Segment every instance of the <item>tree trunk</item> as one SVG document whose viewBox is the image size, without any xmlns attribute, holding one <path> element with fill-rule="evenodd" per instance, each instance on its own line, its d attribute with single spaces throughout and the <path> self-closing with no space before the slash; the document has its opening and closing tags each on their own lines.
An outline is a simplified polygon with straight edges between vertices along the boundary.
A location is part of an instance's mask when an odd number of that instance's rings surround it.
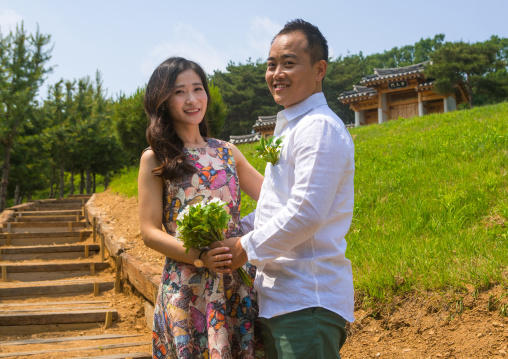
<svg viewBox="0 0 508 359">
<path fill-rule="evenodd" d="M 89 194 L 91 193 L 92 185 L 91 180 L 92 182 L 91 175 L 91 170 L 90 166 L 87 166 L 86 171 L 86 188 L 87 194 Z"/>
<path fill-rule="evenodd" d="M 106 190 L 108 188 L 109 184 L 109 172 L 107 172 L 105 176 L 104 183 L 104 188 L 105 186 L 104 190 Z"/>
<path fill-rule="evenodd" d="M 0 183 L 0 212 L 3 212 L 6 206 L 7 196 L 8 177 L 9 173 L 10 165 L 10 151 L 12 146 L 13 145 L 9 144 L 4 147 L 4 160 L 2 168 L 2 179 Z"/>
<path fill-rule="evenodd" d="M 93 192 L 91 193 L 95 193 L 96 191 L 96 173 L 97 172 L 93 171 Z"/>
<path fill-rule="evenodd" d="M 60 186 L 59 197 L 61 200 L 64 196 L 64 163 L 62 160 L 60 168 Z"/>
<path fill-rule="evenodd" d="M 16 184 L 15 188 L 15 192 L 14 205 L 16 205 L 20 204 L 20 186 L 19 184 Z"/>
<path fill-rule="evenodd" d="M 469 74 L 466 74 L 466 80 L 467 84 L 466 86 L 468 91 L 469 97 L 469 106 L 471 110 L 473 107 L 473 91 Z"/>
<path fill-rule="evenodd" d="M 55 167 L 56 166 L 52 165 L 51 177 L 50 184 L 50 189 L 49 198 L 54 198 L 54 177 Z"/>
<path fill-rule="evenodd" d="M 80 194 L 82 194 L 84 193 L 85 179 L 84 175 L 84 171 L 82 168 L 80 171 Z"/>
<path fill-rule="evenodd" d="M 30 191 L 27 196 L 27 202 L 33 201 L 32 200 L 32 192 Z"/>
<path fill-rule="evenodd" d="M 71 171 L 70 182 L 70 186 L 69 191 L 70 195 L 73 195 L 74 193 L 74 168 L 72 168 Z"/>
</svg>

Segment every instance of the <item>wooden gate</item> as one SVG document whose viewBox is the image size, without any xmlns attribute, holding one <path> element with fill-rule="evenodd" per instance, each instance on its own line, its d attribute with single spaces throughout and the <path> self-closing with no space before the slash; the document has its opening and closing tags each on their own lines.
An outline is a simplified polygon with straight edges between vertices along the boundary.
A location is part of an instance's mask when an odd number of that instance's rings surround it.
<svg viewBox="0 0 508 359">
<path fill-rule="evenodd" d="M 418 115 L 418 103 L 408 103 L 404 104 L 390 105 L 389 110 L 389 120 L 396 119 L 400 117 L 405 118 L 410 118 Z"/>
</svg>

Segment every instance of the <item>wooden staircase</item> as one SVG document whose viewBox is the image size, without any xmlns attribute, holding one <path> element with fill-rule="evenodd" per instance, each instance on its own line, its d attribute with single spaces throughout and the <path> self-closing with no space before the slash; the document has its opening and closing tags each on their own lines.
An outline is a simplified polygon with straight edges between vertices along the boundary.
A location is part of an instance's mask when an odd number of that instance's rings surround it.
<svg viewBox="0 0 508 359">
<path fill-rule="evenodd" d="M 0 358 L 14 357 L 45 358 L 151 358 L 149 330 L 145 327 L 142 332 L 118 324 L 120 317 L 113 300 L 116 295 L 121 295 L 119 275 L 115 279 L 115 269 L 105 257 L 105 248 L 93 240 L 92 232 L 84 218 L 85 204 L 90 196 L 77 196 L 64 199 L 39 201 L 27 209 L 19 208 L 8 222 L 2 224 L 0 231 L 0 264 L 1 270 L 0 293 Z M 120 333 L 108 334 L 116 329 Z M 47 338 L 54 333 L 55 338 Z"/>
</svg>

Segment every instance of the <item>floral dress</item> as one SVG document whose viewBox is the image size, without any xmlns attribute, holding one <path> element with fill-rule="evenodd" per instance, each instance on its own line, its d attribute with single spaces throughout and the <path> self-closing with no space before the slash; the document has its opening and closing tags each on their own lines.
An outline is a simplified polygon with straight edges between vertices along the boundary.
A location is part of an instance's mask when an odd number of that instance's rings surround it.
<svg viewBox="0 0 508 359">
<path fill-rule="evenodd" d="M 204 358 L 208 359 L 223 358 L 264 358 L 260 328 L 257 317 L 258 309 L 255 292 L 246 286 L 236 272 L 221 275 L 213 274 L 206 268 L 197 268 L 193 265 L 177 261 L 167 257 L 165 263 L 155 308 L 153 328 L 153 358 Z M 232 152 L 227 143 L 215 139 L 207 138 L 207 147 L 183 150 L 198 170 L 195 174 L 186 176 L 179 182 L 165 182 L 163 205 L 164 225 L 167 232 L 174 235 L 176 228 L 176 219 L 180 211 L 187 206 L 212 198 L 218 198 L 227 203 L 231 217 L 226 237 L 243 235 L 240 226 L 240 205 L 241 193 Z M 247 262 L 246 269 L 251 277 L 255 278 L 255 268 Z"/>
</svg>

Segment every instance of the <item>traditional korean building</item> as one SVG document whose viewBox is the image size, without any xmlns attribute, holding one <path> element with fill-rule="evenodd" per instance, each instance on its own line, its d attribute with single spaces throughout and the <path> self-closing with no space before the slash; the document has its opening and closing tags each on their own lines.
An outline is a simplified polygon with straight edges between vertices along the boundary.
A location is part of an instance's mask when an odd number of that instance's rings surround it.
<svg viewBox="0 0 508 359">
<path fill-rule="evenodd" d="M 374 74 L 362 78 L 361 85 L 355 85 L 353 90 L 342 93 L 338 98 L 341 103 L 348 104 L 355 113 L 355 126 L 386 122 L 400 117 L 407 118 L 433 113 L 449 112 L 455 110 L 458 104 L 467 101 L 467 95 L 462 86 L 457 88 L 455 93 L 448 96 L 438 94 L 433 91 L 434 83 L 425 79 L 424 70 L 429 61 L 417 64 L 398 68 L 374 69 Z"/>
<path fill-rule="evenodd" d="M 267 138 L 273 135 L 275 127 L 276 121 L 276 115 L 271 116 L 259 116 L 254 125 L 253 126 L 253 133 L 247 135 L 237 136 L 230 136 L 230 142 L 234 144 L 239 143 L 248 143 L 255 142 L 259 141 L 261 137 Z"/>
</svg>

